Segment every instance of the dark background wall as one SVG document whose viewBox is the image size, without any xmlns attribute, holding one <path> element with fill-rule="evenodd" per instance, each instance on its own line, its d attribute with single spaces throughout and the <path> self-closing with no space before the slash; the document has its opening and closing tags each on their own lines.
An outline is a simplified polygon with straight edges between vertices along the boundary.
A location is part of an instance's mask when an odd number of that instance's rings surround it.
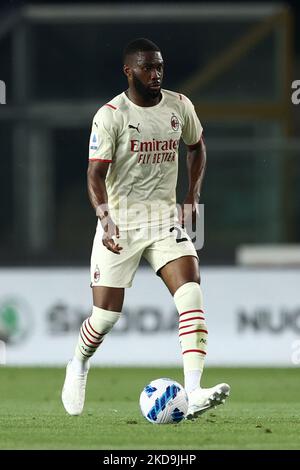
<svg viewBox="0 0 300 470">
<path fill-rule="evenodd" d="M 219 26 L 217 31 L 209 27 L 201 31 L 185 25 L 153 27 L 132 22 L 121 25 L 112 39 L 112 25 L 82 27 L 58 25 L 34 25 L 31 31 L 31 38 L 34 45 L 29 93 L 29 101 L 53 102 L 61 99 L 67 106 L 80 100 L 89 100 L 93 103 L 84 120 L 78 126 L 53 124 L 50 131 L 52 152 L 51 162 L 52 168 L 47 181 L 51 181 L 53 214 L 49 214 L 47 231 L 52 234 L 46 247 L 35 250 L 28 247 L 26 229 L 21 216 L 16 219 L 16 211 L 22 211 L 16 198 L 16 166 L 22 184 L 28 178 L 25 151 L 23 161 L 20 153 L 17 165 L 13 157 L 13 147 L 17 143 L 22 153 L 22 142 L 18 142 L 11 120 L 0 120 L 0 262 L 7 265 L 18 264 L 87 264 L 95 225 L 95 216 L 89 204 L 86 192 L 87 149 L 92 116 L 99 106 L 127 87 L 121 68 L 122 46 L 133 37 L 147 36 L 158 42 L 167 59 L 164 87 L 178 90 L 186 78 L 195 71 L 195 61 L 199 67 L 204 66 L 218 52 L 220 45 L 228 45 L 244 32 L 240 25 Z M 208 166 L 202 198 L 205 205 L 205 248 L 201 254 L 202 261 L 207 264 L 234 263 L 236 247 L 244 243 L 298 243 L 300 239 L 299 209 L 300 205 L 298 152 L 299 148 L 293 142 L 298 138 L 299 108 L 290 106 L 292 126 L 287 136 L 281 131 L 276 121 L 257 119 L 240 121 L 236 118 L 219 121 L 199 109 L 199 116 L 204 126 L 208 150 Z M 230 99 L 233 104 L 245 98 L 250 102 L 259 99 L 274 99 L 277 78 L 272 53 L 277 38 L 271 36 L 228 73 L 222 74 L 219 80 L 212 81 L 203 91 L 190 96 L 196 104 L 209 99 Z M 7 37 L 0 44 L 0 78 L 7 83 L 7 106 L 15 104 L 12 92 L 12 64 L 14 60 L 11 38 Z M 300 7 L 297 1 L 289 1 L 293 21 L 292 48 L 292 79 L 300 79 L 299 57 L 300 53 L 299 17 Z M 181 154 L 177 200 L 182 201 L 186 188 L 186 174 L 183 148 Z M 28 4 L 41 4 L 40 1 L 13 1 L 0 3 L 0 16 Z M 279 147 L 267 147 L 263 141 L 274 137 L 283 139 Z M 25 203 L 23 217 L 27 217 Z M 205 37 L 210 46 L 206 48 Z M 163 2 L 170 5 L 177 2 Z M 34 125 L 43 124 L 37 120 Z"/>
</svg>

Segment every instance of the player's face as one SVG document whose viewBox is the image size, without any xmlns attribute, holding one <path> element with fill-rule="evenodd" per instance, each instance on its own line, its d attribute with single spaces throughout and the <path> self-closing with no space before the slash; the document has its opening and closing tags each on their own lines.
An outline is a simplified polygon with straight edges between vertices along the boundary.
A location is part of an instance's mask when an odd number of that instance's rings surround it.
<svg viewBox="0 0 300 470">
<path fill-rule="evenodd" d="M 147 52 L 139 52 L 133 55 L 130 70 L 131 68 L 131 73 L 128 77 L 129 80 L 139 94 L 146 99 L 159 97 L 163 76 L 163 69 L 164 63 L 160 52 L 155 52 L 149 51 Z"/>
</svg>

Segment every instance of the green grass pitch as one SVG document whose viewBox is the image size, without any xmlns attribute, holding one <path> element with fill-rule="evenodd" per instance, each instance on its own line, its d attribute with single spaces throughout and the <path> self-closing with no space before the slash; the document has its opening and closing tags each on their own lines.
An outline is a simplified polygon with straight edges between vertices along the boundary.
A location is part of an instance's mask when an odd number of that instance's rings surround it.
<svg viewBox="0 0 300 470">
<path fill-rule="evenodd" d="M 88 383 L 85 409 L 82 415 L 78 417 L 67 416 L 59 399 L 65 372 L 63 368 L 20 368 L 0 367 L 0 449 L 148 449 L 195 449 L 300 449 L 300 413 L 299 400 L 300 378 L 298 369 L 206 368 L 203 379 L 203 386 L 212 386 L 219 382 L 228 382 L 232 388 L 230 397 L 225 404 L 204 414 L 195 421 L 187 421 L 174 425 L 154 425 L 148 422 L 141 416 L 138 403 L 141 390 L 150 380 L 161 377 L 170 377 L 182 383 L 182 373 L 180 369 L 130 368 L 91 368 Z"/>
</svg>

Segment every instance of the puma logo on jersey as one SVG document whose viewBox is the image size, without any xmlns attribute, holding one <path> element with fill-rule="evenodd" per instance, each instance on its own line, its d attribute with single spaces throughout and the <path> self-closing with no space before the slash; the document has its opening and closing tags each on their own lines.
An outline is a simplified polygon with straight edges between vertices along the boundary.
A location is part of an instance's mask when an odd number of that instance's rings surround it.
<svg viewBox="0 0 300 470">
<path fill-rule="evenodd" d="M 140 134 L 140 132 L 139 128 L 140 124 L 139 122 L 137 126 L 132 126 L 134 125 L 129 124 L 128 128 L 137 130 Z"/>
</svg>

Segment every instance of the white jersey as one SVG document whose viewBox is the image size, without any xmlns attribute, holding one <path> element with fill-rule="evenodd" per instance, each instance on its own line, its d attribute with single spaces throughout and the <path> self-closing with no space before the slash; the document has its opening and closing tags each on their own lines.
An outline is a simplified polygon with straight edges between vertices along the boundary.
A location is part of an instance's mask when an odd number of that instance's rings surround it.
<svg viewBox="0 0 300 470">
<path fill-rule="evenodd" d="M 176 201 L 176 190 L 178 167 L 178 150 L 181 136 L 186 145 L 193 145 L 199 142 L 202 132 L 202 127 L 197 116 L 193 105 L 189 99 L 181 94 L 166 90 L 161 90 L 162 98 L 157 105 L 150 107 L 142 107 L 135 104 L 128 98 L 125 92 L 115 97 L 111 101 L 100 108 L 94 117 L 89 146 L 89 160 L 110 162 L 109 168 L 106 179 L 106 185 L 108 196 L 108 205 L 114 222 L 123 230 L 149 226 L 161 225 L 177 218 Z"/>
</svg>

